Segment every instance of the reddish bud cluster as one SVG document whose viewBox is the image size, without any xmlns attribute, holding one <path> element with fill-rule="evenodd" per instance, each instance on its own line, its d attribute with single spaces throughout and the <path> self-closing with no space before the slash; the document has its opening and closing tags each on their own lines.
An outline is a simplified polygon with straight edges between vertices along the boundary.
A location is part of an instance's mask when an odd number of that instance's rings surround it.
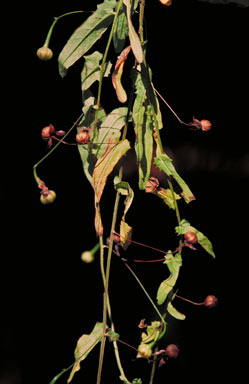
<svg viewBox="0 0 249 384">
<path fill-rule="evenodd" d="M 52 143 L 52 139 L 57 137 L 53 136 L 55 135 L 61 137 L 65 135 L 65 131 L 61 130 L 56 131 L 53 125 L 51 124 L 42 129 L 41 133 L 42 139 L 48 141 L 48 146 L 51 147 Z M 58 138 L 57 140 L 59 140 Z"/>
<path fill-rule="evenodd" d="M 84 144 L 89 143 L 90 139 L 90 135 L 87 130 L 83 129 L 85 130 L 80 131 L 76 136 L 76 141 L 80 144 Z"/>
<path fill-rule="evenodd" d="M 188 233 L 187 231 L 184 235 L 184 237 L 187 243 L 193 244 L 197 243 L 198 239 L 197 235 L 196 234 L 196 233 L 189 231 Z"/>
<path fill-rule="evenodd" d="M 208 295 L 205 300 L 204 305 L 209 308 L 213 308 L 214 307 L 218 304 L 218 300 L 217 297 L 216 297 L 213 295 Z"/>
</svg>

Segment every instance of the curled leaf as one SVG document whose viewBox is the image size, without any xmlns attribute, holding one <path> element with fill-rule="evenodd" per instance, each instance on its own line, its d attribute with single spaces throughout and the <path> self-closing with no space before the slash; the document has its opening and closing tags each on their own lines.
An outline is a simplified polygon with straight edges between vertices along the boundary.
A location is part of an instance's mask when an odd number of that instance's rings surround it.
<svg viewBox="0 0 249 384">
<path fill-rule="evenodd" d="M 174 257 L 170 251 L 165 257 L 165 262 L 163 263 L 167 264 L 167 266 L 170 272 L 170 276 L 161 283 L 158 290 L 157 295 L 157 299 L 158 305 L 160 305 L 164 303 L 167 298 L 168 295 L 171 291 L 175 285 L 178 278 L 180 268 L 182 264 L 182 259 L 180 254 L 178 252 Z"/>
<path fill-rule="evenodd" d="M 183 313 L 179 312 L 172 304 L 170 301 L 167 306 L 167 310 L 170 315 L 175 318 L 179 320 L 184 320 L 186 317 Z"/>
<path fill-rule="evenodd" d="M 124 64 L 127 59 L 129 53 L 131 49 L 131 46 L 127 46 L 121 53 L 116 63 L 114 71 L 112 75 L 112 83 L 117 95 L 118 99 L 121 103 L 125 103 L 127 100 L 127 95 L 122 85 L 121 81 L 123 70 Z"/>
<path fill-rule="evenodd" d="M 92 53 L 92 54 L 84 56 L 85 61 L 82 72 L 81 73 L 81 85 L 82 91 L 84 91 L 88 89 L 95 81 L 99 81 L 100 79 L 100 60 L 102 59 L 103 55 L 103 54 L 97 51 L 96 51 Z M 108 61 L 105 66 L 103 75 L 106 77 L 109 75 L 111 68 L 112 64 Z"/>
<path fill-rule="evenodd" d="M 172 193 L 170 189 L 159 188 L 155 193 L 158 196 L 164 201 L 164 203 L 168 205 L 170 209 L 175 209 L 175 205 L 174 200 Z M 178 194 L 174 192 L 174 196 L 176 200 L 182 199 L 180 198 L 182 197 Z"/>
<path fill-rule="evenodd" d="M 126 250 L 130 244 L 130 241 L 132 237 L 132 227 L 131 227 L 122 219 L 120 223 L 120 244 L 124 250 Z"/>
</svg>

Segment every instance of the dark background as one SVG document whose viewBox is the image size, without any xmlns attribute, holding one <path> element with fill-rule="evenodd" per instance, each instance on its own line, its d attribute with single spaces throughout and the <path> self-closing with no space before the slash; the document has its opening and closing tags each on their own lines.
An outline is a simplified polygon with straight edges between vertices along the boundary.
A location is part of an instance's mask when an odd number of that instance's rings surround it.
<svg viewBox="0 0 249 384">
<path fill-rule="evenodd" d="M 50 206 L 41 206 L 39 199 L 39 192 L 33 179 L 32 167 L 47 151 L 46 143 L 41 140 L 40 130 L 50 122 L 58 129 L 68 130 L 81 113 L 80 73 L 83 61 L 78 62 L 63 80 L 59 77 L 56 58 L 70 35 L 88 15 L 76 15 L 61 19 L 55 28 L 51 42 L 54 58 L 49 62 L 40 62 L 36 56 L 36 50 L 42 45 L 54 16 L 78 9 L 95 10 L 95 2 L 71 1 L 69 5 L 44 1 L 28 8 L 16 9 L 8 33 L 7 48 L 8 60 L 4 61 L 3 82 L 8 75 L 8 84 L 5 94 L 6 108 L 3 113 L 1 164 L 2 173 L 1 202 L 2 218 L 0 370 L 0 384 L 48 383 L 58 373 L 73 362 L 73 352 L 78 338 L 84 333 L 89 333 L 96 322 L 102 319 L 102 287 L 98 261 L 88 266 L 80 261 L 80 253 L 97 243 L 93 225 L 94 210 L 92 189 L 83 174 L 80 157 L 74 147 L 61 146 L 38 169 L 38 174 L 57 195 L 56 202 Z M 247 286 L 246 282 L 249 155 L 247 134 L 248 128 L 248 9 L 229 5 L 215 5 L 194 1 L 173 1 L 172 7 L 164 7 L 156 0 L 148 0 L 146 6 L 147 61 L 152 69 L 154 85 L 184 121 L 191 121 L 193 117 L 210 120 L 214 126 L 210 132 L 191 131 L 179 124 L 169 110 L 161 103 L 164 125 L 162 138 L 168 152 L 174 160 L 177 170 L 190 186 L 197 200 L 189 205 L 180 202 L 181 217 L 187 219 L 211 239 L 217 257 L 215 261 L 199 248 L 196 252 L 186 250 L 178 286 L 180 295 L 201 302 L 209 293 L 219 297 L 219 307 L 209 310 L 178 301 L 175 305 L 188 316 L 184 322 L 169 320 L 166 343 L 176 343 L 181 351 L 178 359 L 165 365 L 158 371 L 155 383 L 163 383 L 173 379 L 177 382 L 187 379 L 192 381 L 224 379 L 235 373 L 242 376 L 243 356 L 246 345 Z M 126 174 L 137 195 L 127 216 L 135 240 L 163 249 L 174 249 L 177 243 L 174 235 L 175 215 L 154 196 L 138 191 L 133 157 L 130 153 Z M 122 339 L 135 346 L 139 343 L 138 323 L 144 317 L 148 322 L 155 319 L 155 313 L 137 284 L 118 258 L 113 257 L 110 286 L 114 321 Z M 167 267 L 131 264 L 152 296 L 156 294 L 159 282 L 167 276 Z M 145 361 L 135 361 L 135 352 L 120 345 L 120 351 L 128 378 L 143 377 L 146 384 L 150 365 Z M 75 376 L 74 383 L 94 383 L 96 379 L 98 353 L 92 353 L 82 365 L 82 371 Z M 106 346 L 110 357 L 105 358 L 103 382 L 120 383 L 110 344 Z M 109 228 L 114 192 L 110 181 L 103 197 L 102 209 L 106 227 Z M 128 253 L 129 257 L 146 258 L 155 257 L 155 252 L 131 244 Z M 107 110 L 118 106 L 113 89 L 107 85 L 109 94 L 102 99 Z M 67 382 L 65 375 L 59 382 Z"/>
</svg>

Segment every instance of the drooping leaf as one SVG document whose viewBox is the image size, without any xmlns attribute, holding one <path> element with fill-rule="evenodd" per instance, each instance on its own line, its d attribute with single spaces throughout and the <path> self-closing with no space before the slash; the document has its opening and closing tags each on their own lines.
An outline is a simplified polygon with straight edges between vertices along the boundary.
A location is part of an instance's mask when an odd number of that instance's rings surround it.
<svg viewBox="0 0 249 384">
<path fill-rule="evenodd" d="M 127 46 L 121 53 L 116 63 L 114 71 L 112 75 L 112 83 L 117 95 L 118 100 L 122 103 L 125 103 L 127 100 L 127 95 L 125 89 L 124 89 L 121 81 L 123 70 L 124 64 L 127 59 L 129 53 L 131 49 L 131 46 Z"/>
<path fill-rule="evenodd" d="M 73 378 L 75 373 L 80 370 L 80 364 L 88 355 L 97 344 L 101 341 L 103 334 L 103 324 L 98 322 L 97 322 L 94 327 L 92 331 L 89 335 L 87 334 L 82 335 L 79 339 L 74 353 L 75 357 L 75 362 L 67 382 L 69 383 L 71 382 Z"/>
<path fill-rule="evenodd" d="M 179 235 L 184 234 L 187 232 L 194 232 L 197 236 L 198 242 L 211 256 L 215 258 L 215 253 L 214 253 L 212 244 L 210 240 L 201 232 L 192 226 L 190 224 L 187 220 L 183 219 L 180 223 L 180 225 L 175 228 L 177 234 Z"/>
<path fill-rule="evenodd" d="M 116 0 L 104 0 L 104 2 L 97 6 L 97 10 L 90 16 L 89 16 L 79 28 L 77 28 L 68 41 L 61 52 L 58 59 L 59 65 L 59 73 L 63 78 L 66 74 L 68 68 L 72 65 L 86 53 L 102 35 L 106 30 L 113 20 L 114 14 L 113 10 L 116 5 Z"/>
<path fill-rule="evenodd" d="M 153 126 L 154 128 L 153 120 L 151 114 L 151 107 L 148 101 L 147 95 L 147 91 L 142 80 L 142 77 L 140 73 L 138 73 L 135 85 L 136 89 L 136 96 L 133 107 L 133 113 L 134 128 L 136 137 L 135 148 L 138 163 L 139 181 L 139 188 L 143 190 L 150 176 L 151 165 L 153 153 Z"/>
<path fill-rule="evenodd" d="M 110 140 L 108 147 L 106 151 L 98 160 L 95 165 L 93 176 L 93 186 L 95 193 L 95 197 L 97 204 L 100 200 L 106 184 L 107 178 L 112 171 L 115 166 L 125 153 L 130 149 L 130 142 L 126 139 L 117 143 Z"/>
<path fill-rule="evenodd" d="M 158 190 L 154 192 L 155 194 L 161 198 L 164 202 L 166 204 L 172 209 L 175 209 L 175 206 L 173 197 L 172 193 L 170 189 L 159 188 Z M 181 196 L 174 192 L 174 196 L 176 200 L 177 200 L 181 199 Z"/>
<path fill-rule="evenodd" d="M 142 64 L 144 58 L 143 51 L 140 40 L 136 32 L 132 22 L 131 15 L 131 0 L 123 0 L 123 3 L 126 7 L 126 12 L 128 24 L 128 32 L 129 38 L 133 53 L 138 63 Z"/>
<path fill-rule="evenodd" d="M 100 77 L 100 68 L 101 70 L 100 61 L 103 56 L 103 54 L 97 51 L 96 51 L 92 53 L 92 54 L 84 56 L 85 60 L 85 61 L 81 75 L 81 87 L 83 92 L 87 90 L 95 81 L 99 81 Z M 104 76 L 106 77 L 110 74 L 111 66 L 112 66 L 110 62 L 107 62 L 104 69 Z"/>
<path fill-rule="evenodd" d="M 120 11 L 118 15 L 117 22 L 114 29 L 113 36 L 113 42 L 115 50 L 117 53 L 121 52 L 124 47 L 126 38 L 128 35 L 128 25 L 127 18 L 124 5 L 122 4 Z"/>
<path fill-rule="evenodd" d="M 115 178 L 114 181 L 114 185 L 115 189 L 121 193 L 122 195 L 126 196 L 126 198 L 124 202 L 125 207 L 122 219 L 125 220 L 125 216 L 131 205 L 134 197 L 134 192 L 130 186 L 128 182 L 122 181 L 119 180 L 119 178 Z"/>
<path fill-rule="evenodd" d="M 158 305 L 160 305 L 164 303 L 167 298 L 168 295 L 171 291 L 175 285 L 178 278 L 180 268 L 182 264 L 182 259 L 180 254 L 177 253 L 174 257 L 170 251 L 165 257 L 165 262 L 170 272 L 170 276 L 161 283 L 158 290 L 157 295 L 157 301 Z"/>
<path fill-rule="evenodd" d="M 178 184 L 182 190 L 181 194 L 185 201 L 188 203 L 195 199 L 194 195 L 193 194 L 186 183 L 185 182 L 180 176 L 175 169 L 175 168 L 169 156 L 164 153 L 162 154 L 158 154 L 158 156 L 154 158 L 154 161 L 155 165 L 169 177 L 173 177 L 174 179 Z"/>
<path fill-rule="evenodd" d="M 170 301 L 167 306 L 167 310 L 170 315 L 175 318 L 179 320 L 185 320 L 186 316 L 182 313 L 177 310 L 172 304 Z"/>
<path fill-rule="evenodd" d="M 122 219 L 120 223 L 120 244 L 124 250 L 126 250 L 130 244 L 130 241 L 132 237 L 132 227 L 130 226 Z"/>
</svg>

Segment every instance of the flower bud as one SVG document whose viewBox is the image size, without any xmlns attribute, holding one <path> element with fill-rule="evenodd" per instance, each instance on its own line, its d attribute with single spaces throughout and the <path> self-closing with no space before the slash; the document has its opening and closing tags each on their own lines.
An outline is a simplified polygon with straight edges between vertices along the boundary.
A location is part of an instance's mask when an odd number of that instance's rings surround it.
<svg viewBox="0 0 249 384">
<path fill-rule="evenodd" d="M 207 307 L 211 308 L 215 307 L 218 303 L 218 299 L 213 295 L 208 295 L 205 300 L 204 305 Z"/>
<path fill-rule="evenodd" d="M 84 130 L 80 132 L 76 135 L 76 141 L 81 144 L 85 144 L 89 142 L 90 141 L 90 137 L 89 133 L 85 130 Z"/>
<path fill-rule="evenodd" d="M 163 5 L 170 6 L 172 4 L 172 0 L 160 0 L 160 1 Z"/>
<path fill-rule="evenodd" d="M 44 47 L 39 48 L 36 53 L 39 59 L 44 61 L 48 61 L 49 60 L 53 57 L 53 53 L 51 49 L 46 46 L 42 46 Z"/>
<path fill-rule="evenodd" d="M 143 357 L 141 358 L 148 358 L 152 355 L 152 351 L 150 346 L 147 344 L 140 344 L 138 348 L 138 351 L 137 358 Z"/>
<path fill-rule="evenodd" d="M 90 251 L 86 251 L 82 253 L 81 256 L 81 260 L 86 263 L 92 263 L 94 260 L 94 256 L 92 252 Z"/>
</svg>

